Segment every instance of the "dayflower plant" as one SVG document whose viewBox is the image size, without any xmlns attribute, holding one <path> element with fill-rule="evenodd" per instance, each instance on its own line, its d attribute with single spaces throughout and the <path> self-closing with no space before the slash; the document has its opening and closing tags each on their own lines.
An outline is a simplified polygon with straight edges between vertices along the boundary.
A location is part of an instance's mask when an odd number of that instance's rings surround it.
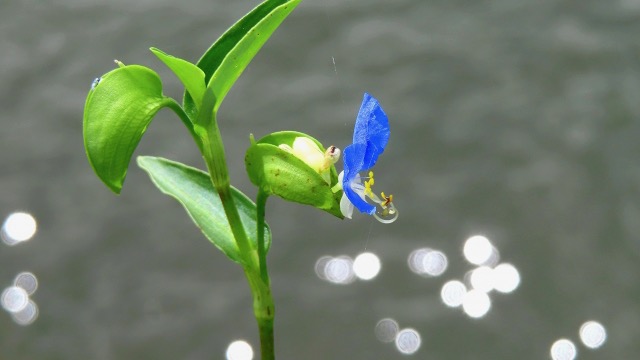
<svg viewBox="0 0 640 360">
<path fill-rule="evenodd" d="M 369 94 L 365 93 L 355 124 L 352 144 L 346 147 L 343 155 L 344 169 L 339 178 L 338 185 L 333 189 L 336 190 L 341 186 L 343 194 L 340 204 L 341 213 L 347 218 L 351 218 L 355 206 L 361 212 L 373 216 L 382 223 L 390 223 L 396 220 L 399 214 L 393 202 L 393 197 L 382 192 L 379 197 L 373 192 L 374 176 L 372 169 L 378 158 L 384 151 L 389 139 L 390 133 L 388 118 L 377 100 Z M 368 177 L 361 177 L 360 173 L 368 170 Z M 368 203 L 367 199 L 371 201 L 376 205 Z"/>
<path fill-rule="evenodd" d="M 388 119 L 376 99 L 366 94 L 357 118 L 352 144 L 344 150 L 344 172 L 339 176 L 334 165 L 340 157 L 340 150 L 333 145 L 325 149 L 319 141 L 309 135 L 293 131 L 273 132 L 256 141 L 253 137 L 245 156 L 245 166 L 250 180 L 258 189 L 255 204 L 239 190 L 231 186 L 222 139 L 218 125 L 218 109 L 229 90 L 266 41 L 301 0 L 266 0 L 237 22 L 210 47 L 196 64 L 165 53 L 155 48 L 150 49 L 180 80 L 185 88 L 182 104 L 163 93 L 161 78 L 155 71 L 140 65 L 126 65 L 116 60 L 117 68 L 96 79 L 91 86 L 85 105 L 83 121 L 84 144 L 88 159 L 98 177 L 115 193 L 120 193 L 136 147 L 158 111 L 165 107 L 174 111 L 191 135 L 205 162 L 207 172 L 166 159 L 139 155 L 137 162 L 148 174 L 159 190 L 179 201 L 204 235 L 229 258 L 243 268 L 254 300 L 253 308 L 260 334 L 262 360 L 275 360 L 273 327 L 275 311 L 267 268 L 266 255 L 272 243 L 272 234 L 264 219 L 268 196 L 274 195 L 291 202 L 312 206 L 340 218 L 351 217 L 354 207 L 384 222 L 392 222 L 399 216 L 390 196 L 376 196 L 371 189 L 374 184 L 373 171 L 366 177 L 360 177 L 360 172 L 370 170 L 386 146 L 389 136 Z"/>
</svg>

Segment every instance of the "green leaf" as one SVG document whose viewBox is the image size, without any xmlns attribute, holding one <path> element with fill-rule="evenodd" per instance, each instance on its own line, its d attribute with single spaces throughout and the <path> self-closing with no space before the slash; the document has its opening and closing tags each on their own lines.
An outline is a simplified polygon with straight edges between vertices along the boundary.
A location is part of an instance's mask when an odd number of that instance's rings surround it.
<svg viewBox="0 0 640 360">
<path fill-rule="evenodd" d="M 162 86 L 159 76 L 149 68 L 137 65 L 130 65 L 117 68 L 101 77 L 89 92 L 84 108 L 83 127 L 84 144 L 88 159 L 98 177 L 115 193 L 120 193 L 131 157 L 140 140 L 156 113 L 162 108 L 169 105 L 173 100 L 162 95 Z"/>
<path fill-rule="evenodd" d="M 252 59 L 281 23 L 302 0 L 267 0 L 252 10 L 229 29 L 209 48 L 196 65 L 204 71 L 206 85 L 212 88 L 217 99 L 215 110 L 216 112 L 227 93 Z M 185 91 L 184 102 L 185 111 L 193 118 L 197 110 L 192 97 Z"/>
<path fill-rule="evenodd" d="M 241 263 L 243 258 L 248 258 L 248 254 L 240 254 L 227 219 L 217 191 L 215 190 L 207 173 L 180 163 L 157 157 L 145 156 L 138 156 L 137 161 L 138 165 L 148 173 L 152 181 L 160 191 L 174 198 L 181 203 L 195 224 L 211 242 L 233 261 Z M 232 187 L 232 196 L 239 212 L 244 229 L 251 242 L 253 249 L 257 249 L 256 205 L 240 191 Z M 269 228 L 265 223 L 265 249 L 269 249 L 271 242 L 271 233 Z"/>
<path fill-rule="evenodd" d="M 205 74 L 199 67 L 187 61 L 165 53 L 159 49 L 151 47 L 150 49 L 166 66 L 170 68 L 183 84 L 193 100 L 197 109 L 199 109 L 201 105 L 204 92 L 206 87 L 205 84 Z"/>
<path fill-rule="evenodd" d="M 248 175 L 252 183 L 260 188 L 267 194 L 275 194 L 286 200 L 312 206 L 326 211 L 342 219 L 339 204 L 342 192 L 333 193 L 331 187 L 337 183 L 337 175 L 334 165 L 330 169 L 330 184 L 328 184 L 318 172 L 296 156 L 280 148 L 279 145 L 284 144 L 291 146 L 297 137 L 305 137 L 314 141 L 320 149 L 324 150 L 323 145 L 309 135 L 292 131 L 284 131 L 268 135 L 251 145 L 247 151 L 245 158 L 245 163 Z"/>
</svg>

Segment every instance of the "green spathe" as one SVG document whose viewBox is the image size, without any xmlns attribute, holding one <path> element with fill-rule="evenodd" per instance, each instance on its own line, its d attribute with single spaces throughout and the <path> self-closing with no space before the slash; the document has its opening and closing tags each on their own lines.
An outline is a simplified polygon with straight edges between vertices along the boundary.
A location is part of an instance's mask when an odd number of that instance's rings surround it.
<svg viewBox="0 0 640 360">
<path fill-rule="evenodd" d="M 316 143 L 320 149 L 324 151 L 322 144 L 312 137 L 303 133 L 292 131 L 283 131 L 270 134 L 252 144 L 247 151 L 245 158 L 245 163 L 248 175 L 253 184 L 269 195 L 276 195 L 286 200 L 312 206 L 326 211 L 339 218 L 343 218 L 338 206 L 342 192 L 334 193 L 330 188 L 337 183 L 338 177 L 334 166 L 330 166 L 330 185 L 325 181 L 321 175 L 302 160 L 279 147 L 282 143 L 291 147 L 297 137 L 306 137 Z"/>
</svg>

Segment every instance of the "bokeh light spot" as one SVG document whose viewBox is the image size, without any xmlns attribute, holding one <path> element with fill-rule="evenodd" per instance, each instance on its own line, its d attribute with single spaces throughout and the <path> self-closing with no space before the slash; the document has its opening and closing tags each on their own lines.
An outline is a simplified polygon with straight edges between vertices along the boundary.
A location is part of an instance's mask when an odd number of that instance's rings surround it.
<svg viewBox="0 0 640 360">
<path fill-rule="evenodd" d="M 394 341 L 399 331 L 399 327 L 398 323 L 394 320 L 390 318 L 386 318 L 379 321 L 376 325 L 374 331 L 377 339 L 384 343 L 389 343 Z"/>
<path fill-rule="evenodd" d="M 11 246 L 30 239 L 35 235 L 37 228 L 36 219 L 30 214 L 22 212 L 16 212 L 9 215 L 4 222 L 0 234 L 4 243 Z"/>
<path fill-rule="evenodd" d="M 12 313 L 12 317 L 15 322 L 20 325 L 26 326 L 31 324 L 37 319 L 39 312 L 38 308 L 35 302 L 31 300 L 29 300 L 27 305 L 21 310 L 15 313 Z"/>
<path fill-rule="evenodd" d="M 512 265 L 507 263 L 503 263 L 495 267 L 493 270 L 494 288 L 498 291 L 502 293 L 510 293 L 514 291 L 519 285 L 521 280 L 520 275 L 517 269 Z"/>
<path fill-rule="evenodd" d="M 316 261 L 315 268 L 316 275 L 321 279 L 323 280 L 327 280 L 326 273 L 326 267 L 327 263 L 333 258 L 330 256 L 322 256 Z"/>
<path fill-rule="evenodd" d="M 458 307 L 462 305 L 465 295 L 467 291 L 466 286 L 462 282 L 455 280 L 451 280 L 444 284 L 441 290 L 441 298 L 445 305 L 452 307 Z"/>
<path fill-rule="evenodd" d="M 420 348 L 421 342 L 421 338 L 419 334 L 416 330 L 410 328 L 401 330 L 397 335 L 395 341 L 396 348 L 403 354 L 412 354 L 416 352 Z"/>
<path fill-rule="evenodd" d="M 363 280 L 370 280 L 374 278 L 378 275 L 381 268 L 381 264 L 379 258 L 374 253 L 366 252 L 361 254 L 356 257 L 353 263 L 353 271 L 357 277 Z"/>
<path fill-rule="evenodd" d="M 559 339 L 552 344 L 550 351 L 551 358 L 554 360 L 571 360 L 575 359 L 577 354 L 577 350 L 574 344 L 570 340 L 566 339 Z"/>
<path fill-rule="evenodd" d="M 480 266 L 472 271 L 470 277 L 470 282 L 473 289 L 481 291 L 487 293 L 494 289 L 494 278 L 493 269 L 487 266 Z"/>
<path fill-rule="evenodd" d="M 427 253 L 422 259 L 422 265 L 425 273 L 431 276 L 439 276 L 443 274 L 446 270 L 448 266 L 448 260 L 445 254 L 440 251 L 434 250 Z"/>
<path fill-rule="evenodd" d="M 29 295 L 23 288 L 15 286 L 11 286 L 4 289 L 0 297 L 0 302 L 5 310 L 12 313 L 16 313 L 24 309 L 28 305 L 29 301 Z"/>
<path fill-rule="evenodd" d="M 14 280 L 14 285 L 23 289 L 30 295 L 34 294 L 38 287 L 38 281 L 34 274 L 30 272 L 22 272 L 17 275 Z"/>
<path fill-rule="evenodd" d="M 471 237 L 466 240 L 463 249 L 463 253 L 465 257 L 471 264 L 478 265 L 483 265 L 491 259 L 493 251 L 493 246 L 485 236 L 477 235 Z"/>
<path fill-rule="evenodd" d="M 412 272 L 419 274 L 423 274 L 424 272 L 423 263 L 423 259 L 425 255 L 429 253 L 432 250 L 428 248 L 422 248 L 414 250 L 410 253 L 407 261 L 409 267 Z"/>
<path fill-rule="evenodd" d="M 474 289 L 467 292 L 464 296 L 462 305 L 465 313 L 470 317 L 474 318 L 478 318 L 482 317 L 486 315 L 490 309 L 491 305 L 491 301 L 488 295 L 484 292 Z"/>
<path fill-rule="evenodd" d="M 229 344 L 226 353 L 226 360 L 252 360 L 254 355 L 253 350 L 250 344 L 243 340 L 236 340 Z"/>
<path fill-rule="evenodd" d="M 598 322 L 594 321 L 587 321 L 580 327 L 579 334 L 581 340 L 583 344 L 587 347 L 592 349 L 596 349 L 602 346 L 605 342 L 607 337 L 606 330 L 603 325 Z"/>
<path fill-rule="evenodd" d="M 326 263 L 325 270 L 325 274 L 327 281 L 337 284 L 347 284 L 353 282 L 355 279 L 355 275 L 353 269 L 353 260 L 346 256 L 342 256 L 333 258 Z"/>
<path fill-rule="evenodd" d="M 411 252 L 408 258 L 408 265 L 411 271 L 418 274 L 436 277 L 442 275 L 446 270 L 448 266 L 448 261 L 447 257 L 443 252 L 426 248 L 420 248 Z"/>
</svg>

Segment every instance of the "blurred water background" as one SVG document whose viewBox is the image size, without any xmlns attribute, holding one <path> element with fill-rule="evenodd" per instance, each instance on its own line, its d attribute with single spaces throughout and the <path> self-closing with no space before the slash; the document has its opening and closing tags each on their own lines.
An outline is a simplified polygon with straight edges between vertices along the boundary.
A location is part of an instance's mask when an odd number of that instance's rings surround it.
<svg viewBox="0 0 640 360">
<path fill-rule="evenodd" d="M 255 191 L 245 176 L 243 159 L 250 132 L 258 137 L 284 128 L 309 133 L 328 145 L 347 146 L 364 90 L 377 96 L 391 120 L 391 141 L 376 168 L 377 188 L 394 194 L 401 218 L 389 226 L 363 215 L 349 222 L 274 198 L 268 204 L 267 218 L 275 238 L 269 257 L 276 307 L 276 346 L 279 359 L 550 359 L 554 341 L 569 339 L 579 359 L 635 359 L 640 352 L 640 10 L 640 0 L 582 1 L 540 0 L 304 0 L 261 51 L 226 98 L 219 117 L 233 184 L 254 197 Z M 259 349 L 248 287 L 241 270 L 204 239 L 177 202 L 159 193 L 142 171 L 132 164 L 121 196 L 114 196 L 93 174 L 83 151 L 82 114 L 85 97 L 93 79 L 114 68 L 113 59 L 150 66 L 161 74 L 166 94 L 181 98 L 181 84 L 147 49 L 151 46 L 195 62 L 212 41 L 259 1 L 185 0 L 57 0 L 3 0 L 0 11 L 0 222 L 19 210 L 32 215 L 38 227 L 32 239 L 13 246 L 0 243 L 0 289 L 11 288 L 17 275 L 25 270 L 36 276 L 39 285 L 26 306 L 27 290 L 14 289 L 3 298 L 18 309 L 38 307 L 37 319 L 0 311 L 0 359 L 223 359 L 230 342 L 240 339 Z M 200 167 L 204 166 L 187 132 L 171 111 L 162 110 L 152 124 L 135 154 L 162 156 Z M 476 234 L 488 238 L 495 253 L 484 265 L 512 264 L 520 280 L 513 292 L 503 293 L 473 282 L 465 241 Z M 355 256 L 366 251 L 375 254 L 382 265 L 374 279 L 351 281 L 343 265 L 322 256 Z M 408 265 L 409 254 L 423 248 L 437 250 L 435 273 L 418 275 Z M 578 334 L 583 322 L 596 320 L 607 332 L 598 349 L 586 347 Z M 458 295 L 473 288 L 476 309 L 441 295 L 444 284 L 458 279 Z M 572 359 L 572 347 L 561 341 L 554 350 L 556 359 Z M 394 327 L 384 319 L 393 319 L 408 338 L 380 331 Z M 348 284 L 334 284 L 326 269 L 336 269 Z M 415 345 L 419 334 L 420 347 L 407 357 L 398 351 Z"/>
</svg>

